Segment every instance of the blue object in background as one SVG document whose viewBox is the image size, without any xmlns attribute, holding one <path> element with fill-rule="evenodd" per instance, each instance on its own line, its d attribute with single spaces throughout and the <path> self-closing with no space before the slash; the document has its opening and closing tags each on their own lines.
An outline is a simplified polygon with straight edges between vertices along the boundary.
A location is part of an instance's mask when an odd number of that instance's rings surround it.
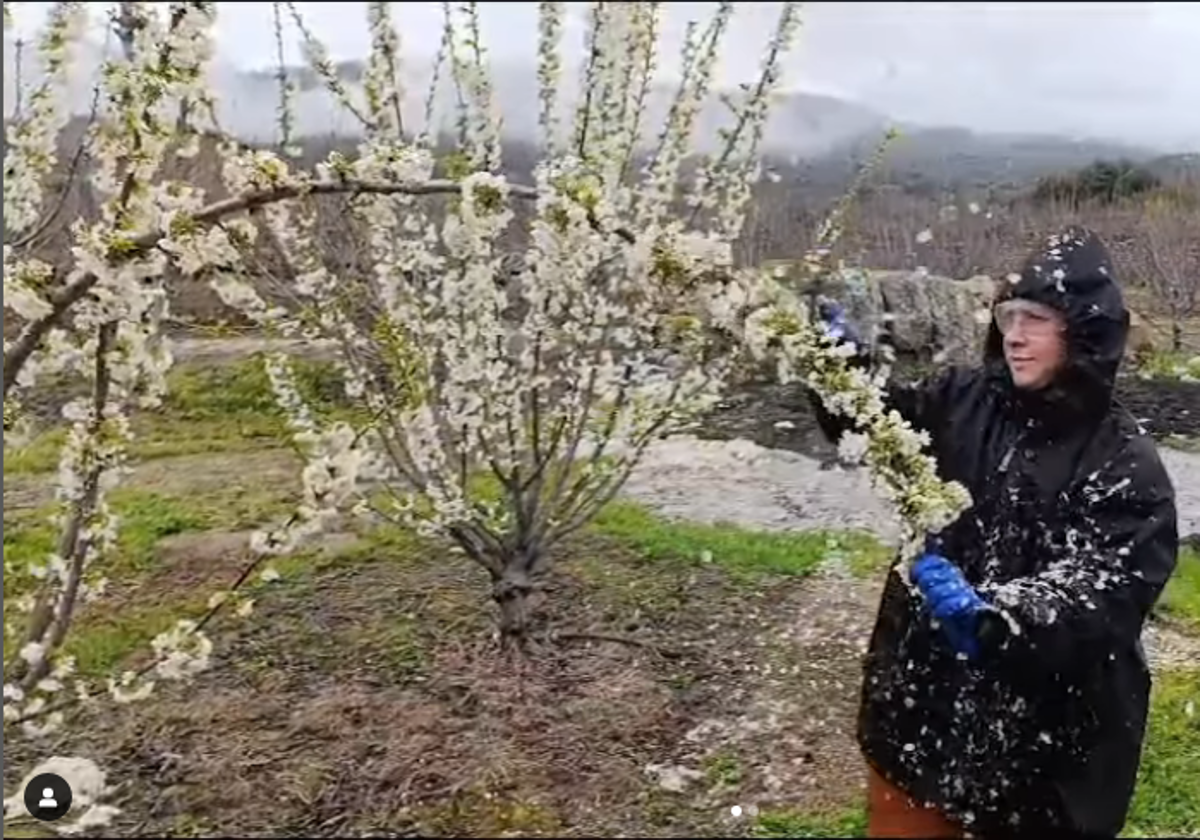
<svg viewBox="0 0 1200 840">
<path fill-rule="evenodd" d="M 818 305 L 818 316 L 825 326 L 826 334 L 837 341 L 860 344 L 861 340 L 856 330 L 849 324 L 844 306 L 837 301 L 829 300 L 822 300 Z"/>
</svg>

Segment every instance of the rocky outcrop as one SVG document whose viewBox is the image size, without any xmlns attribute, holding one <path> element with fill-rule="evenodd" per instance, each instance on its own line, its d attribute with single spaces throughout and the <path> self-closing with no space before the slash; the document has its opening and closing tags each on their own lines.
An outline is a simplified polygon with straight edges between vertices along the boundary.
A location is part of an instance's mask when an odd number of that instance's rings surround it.
<svg viewBox="0 0 1200 840">
<path fill-rule="evenodd" d="M 897 352 L 917 359 L 970 365 L 979 359 L 990 321 L 990 308 L 995 290 L 995 281 L 985 274 L 962 280 L 913 271 L 847 269 L 835 278 L 822 281 L 817 289 L 796 278 L 793 263 L 781 261 L 773 264 L 784 286 L 802 297 L 816 293 L 837 299 L 845 305 L 850 318 L 865 335 L 886 324 Z M 1140 312 L 1130 307 L 1131 320 L 1126 357 L 1133 360 L 1169 346 L 1169 338 Z"/>
<path fill-rule="evenodd" d="M 886 327 L 897 352 L 918 358 L 956 363 L 970 363 L 978 359 L 988 327 L 994 284 L 991 278 L 983 276 L 960 280 L 928 274 L 922 271 L 901 271 L 847 270 L 815 287 L 795 278 L 784 264 L 780 281 L 802 297 L 816 293 L 834 298 L 846 305 L 849 316 L 865 335 L 880 327 Z"/>
</svg>

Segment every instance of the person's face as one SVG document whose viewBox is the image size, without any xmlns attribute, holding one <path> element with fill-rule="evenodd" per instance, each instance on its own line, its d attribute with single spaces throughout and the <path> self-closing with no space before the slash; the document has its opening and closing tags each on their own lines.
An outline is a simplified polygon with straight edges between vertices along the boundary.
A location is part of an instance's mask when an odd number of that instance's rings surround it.
<svg viewBox="0 0 1200 840">
<path fill-rule="evenodd" d="M 1062 313 L 1046 305 L 1019 299 L 1012 299 L 997 304 L 994 309 L 995 321 L 1003 337 L 1004 354 L 1014 385 L 1021 389 L 1038 390 L 1047 387 L 1065 364 L 1067 356 L 1066 323 Z"/>
</svg>

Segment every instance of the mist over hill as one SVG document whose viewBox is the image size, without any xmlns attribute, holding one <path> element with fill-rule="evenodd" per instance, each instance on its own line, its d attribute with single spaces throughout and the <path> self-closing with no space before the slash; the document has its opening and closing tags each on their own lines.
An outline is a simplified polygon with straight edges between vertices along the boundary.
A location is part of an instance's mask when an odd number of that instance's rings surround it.
<svg viewBox="0 0 1200 840">
<path fill-rule="evenodd" d="M 768 124 L 763 152 L 792 171 L 794 178 L 812 187 L 843 187 L 857 166 L 871 154 L 890 125 L 903 131 L 887 157 L 886 178 L 922 190 L 968 187 L 1017 186 L 1047 174 L 1081 167 L 1095 160 L 1124 158 L 1142 163 L 1157 158 L 1155 150 L 1099 139 L 1035 135 L 980 133 L 961 128 L 898 124 L 882 113 L 854 102 L 822 94 L 796 92 L 782 95 Z M 210 68 L 211 81 L 219 97 L 219 116 L 222 128 L 249 142 L 270 142 L 277 136 L 279 91 L 274 69 L 244 70 L 218 60 Z M 311 68 L 299 67 L 288 70 L 298 89 L 292 107 L 295 133 L 300 136 L 336 136 L 351 138 L 361 133 L 355 117 L 337 104 Z M 507 140 L 528 142 L 537 138 L 536 74 L 532 65 L 513 61 L 493 61 L 492 66 L 495 92 Z M 104 57 L 104 46 L 86 40 L 78 53 L 67 97 L 72 112 L 85 113 L 91 104 L 93 80 Z M 433 63 L 412 61 L 403 65 L 404 117 L 412 126 L 422 123 Z M 697 129 L 701 151 L 710 151 L 720 126 L 729 124 L 729 111 L 714 93 L 702 108 Z M 643 143 L 653 142 L 653 130 L 660 126 L 675 91 L 660 85 L 651 91 Z M 434 100 L 435 121 L 446 130 L 453 125 L 454 90 L 444 72 Z M 10 115 L 16 100 L 16 50 L 10 34 L 5 36 L 4 109 Z M 360 97 L 364 62 L 350 61 L 337 64 L 338 74 L 354 97 Z M 25 49 L 20 74 L 27 86 L 40 75 L 35 53 Z M 574 75 L 569 75 L 560 94 L 565 109 L 573 108 L 578 85 Z M 1189 172 L 1188 155 L 1171 155 L 1162 166 L 1172 181 L 1178 166 Z"/>
</svg>

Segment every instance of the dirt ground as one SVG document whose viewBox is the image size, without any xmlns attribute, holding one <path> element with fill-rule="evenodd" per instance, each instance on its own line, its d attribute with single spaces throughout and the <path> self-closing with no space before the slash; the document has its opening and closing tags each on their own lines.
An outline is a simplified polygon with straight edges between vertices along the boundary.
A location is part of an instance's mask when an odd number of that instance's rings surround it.
<svg viewBox="0 0 1200 840">
<path fill-rule="evenodd" d="M 443 546 L 409 542 L 359 542 L 345 531 L 329 535 L 316 558 L 261 594 L 251 618 L 216 625 L 214 666 L 193 683 L 125 708 L 106 702 L 81 717 L 62 740 L 38 747 L 17 737 L 6 741 L 6 788 L 40 756 L 81 755 L 95 759 L 118 786 L 111 800 L 124 810 L 106 836 L 392 836 L 609 836 L 616 837 L 755 836 L 766 823 L 786 826 L 789 836 L 853 836 L 866 781 L 853 737 L 860 664 L 882 576 L 855 577 L 834 558 L 811 577 L 735 579 L 713 565 L 646 559 L 618 541 L 592 534 L 565 545 L 536 620 L 550 632 L 539 636 L 532 661 L 517 664 L 499 657 L 489 635 L 493 624 L 484 576 Z M 159 542 L 154 574 L 132 589 L 114 591 L 104 606 L 109 611 L 175 601 L 218 588 L 241 570 L 247 532 L 182 533 Z M 133 482 L 171 493 L 230 480 L 234 463 L 257 473 L 282 474 L 287 459 L 261 452 L 250 457 L 165 460 L 135 474 Z M 1198 639 L 1155 626 L 1151 651 L 1168 665 L 1196 661 Z"/>
<path fill-rule="evenodd" d="M 38 758 L 53 754 L 90 756 L 109 772 L 122 813 L 111 830 L 121 836 L 749 836 L 768 824 L 786 826 L 791 837 L 855 830 L 866 780 L 853 738 L 860 661 L 882 580 L 878 573 L 864 579 L 831 561 L 812 577 L 735 578 L 715 564 L 648 561 L 621 541 L 591 533 L 564 546 L 538 621 L 557 633 L 539 638 L 536 657 L 524 664 L 504 660 L 495 653 L 486 579 L 444 545 L 358 540 L 349 532 L 329 537 L 317 558 L 260 595 L 254 616 L 214 629 L 215 666 L 195 682 L 127 708 L 105 703 L 82 718 L 61 741 L 36 746 L 16 738 L 6 743 L 6 789 Z M 171 601 L 214 589 L 235 576 L 244 560 L 245 532 L 207 531 L 174 535 L 159 542 L 154 573 L 132 590 L 115 592 L 108 608 Z M 169 495 L 200 494 L 248 480 L 294 484 L 296 462 L 283 451 L 156 459 L 138 465 L 130 484 Z M 703 438 L 752 438 L 765 446 L 818 455 L 826 451 L 790 393 L 766 387 L 741 394 L 696 432 Z M 1156 626 L 1151 651 L 1164 662 L 1195 662 L 1200 642 Z M 26 475 L 6 481 L 5 513 L 45 503 L 46 487 Z M 233 348 L 205 344 L 192 349 L 206 361 L 225 361 L 257 348 L 243 343 Z M 638 478 L 632 486 L 649 494 L 654 482 Z"/>
<path fill-rule="evenodd" d="M 746 834 L 750 823 L 733 819 L 730 807 L 833 812 L 858 804 L 863 773 L 851 738 L 859 645 L 871 598 L 863 586 L 840 586 L 836 571 L 812 581 L 780 580 L 753 587 L 735 583 L 714 567 L 690 571 L 646 563 L 617 544 L 590 537 L 568 546 L 542 616 L 559 631 L 622 634 L 649 646 L 545 636 L 532 663 L 499 660 L 489 640 L 485 582 L 461 561 L 438 562 L 438 550 L 391 546 L 341 562 L 336 555 L 264 598 L 251 621 L 215 635 L 217 662 L 195 685 L 125 709 L 106 706 L 76 725 L 69 752 L 93 757 L 122 785 L 117 798 L 125 812 L 114 827 L 121 835 L 328 836 L 726 836 Z M 160 571 L 129 598 L 131 603 L 231 577 L 241 556 L 239 535 L 203 534 L 164 543 Z M 7 767 L 27 767 L 29 744 L 7 743 Z"/>
<path fill-rule="evenodd" d="M 799 452 L 820 458 L 832 458 L 835 450 L 822 438 L 801 388 L 770 383 L 759 383 L 747 387 L 737 393 L 701 424 L 696 433 L 701 437 L 724 440 L 747 439 L 769 448 Z M 1118 381 L 1117 398 L 1157 440 L 1177 436 L 1189 438 L 1200 437 L 1200 383 L 1165 379 L 1142 379 L 1135 376 L 1123 376 Z"/>
</svg>

